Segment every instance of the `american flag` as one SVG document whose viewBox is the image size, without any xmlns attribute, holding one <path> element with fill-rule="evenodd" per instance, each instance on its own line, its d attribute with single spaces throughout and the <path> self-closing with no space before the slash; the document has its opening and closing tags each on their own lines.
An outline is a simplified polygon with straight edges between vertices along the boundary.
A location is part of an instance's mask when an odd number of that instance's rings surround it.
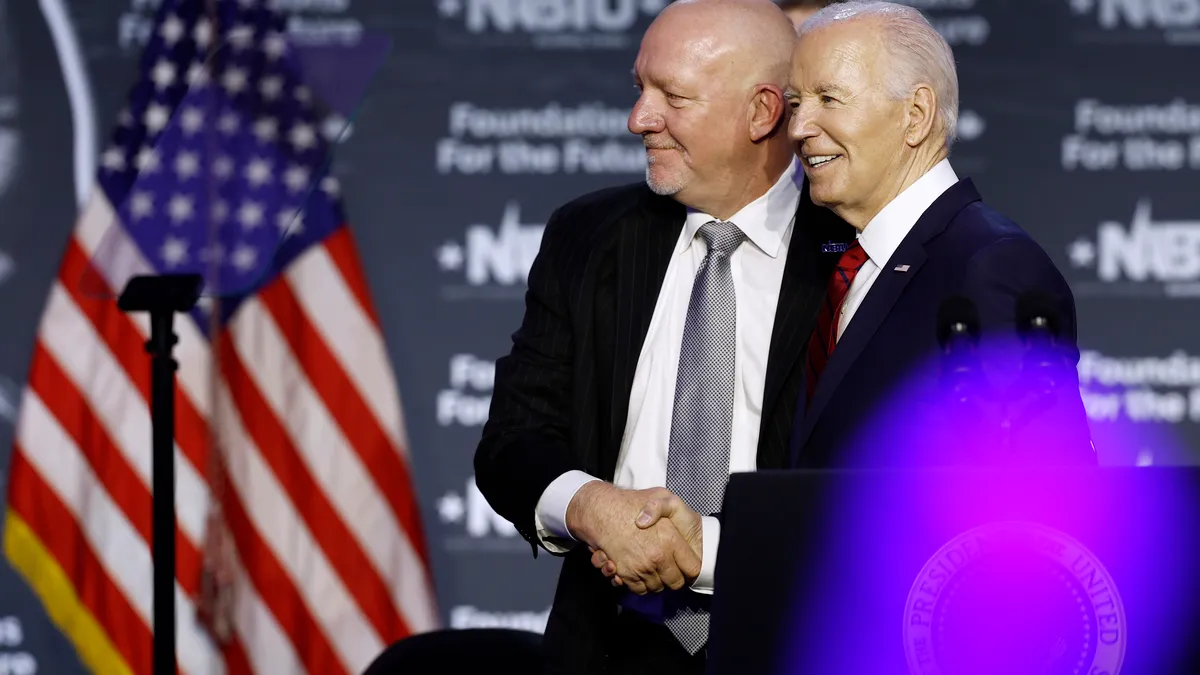
<svg viewBox="0 0 1200 675">
<path fill-rule="evenodd" d="M 399 392 L 333 177 L 327 174 L 320 99 L 298 73 L 281 19 L 257 0 L 167 0 L 161 5 L 125 109 L 103 156 L 94 189 L 75 226 L 41 320 L 15 434 L 4 539 L 6 553 L 91 670 L 98 673 L 151 673 L 152 637 L 150 362 L 143 346 L 150 333 L 145 315 L 121 313 L 114 300 L 131 274 L 201 271 L 216 300 L 176 319 L 176 548 L 177 659 L 182 673 L 358 673 L 392 641 L 439 626 L 426 548 L 416 504 Z M 201 607 L 206 579 L 224 579 L 228 607 Z M 227 639 L 215 639 L 201 609 L 231 622 Z"/>
</svg>

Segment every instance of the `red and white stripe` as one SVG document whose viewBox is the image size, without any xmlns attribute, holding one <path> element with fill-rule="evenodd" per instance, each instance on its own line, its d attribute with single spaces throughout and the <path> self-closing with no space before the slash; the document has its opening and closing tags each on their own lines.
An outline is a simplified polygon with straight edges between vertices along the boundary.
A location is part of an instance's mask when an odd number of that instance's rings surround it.
<svg viewBox="0 0 1200 675">
<path fill-rule="evenodd" d="M 343 226 L 242 306 L 228 328 L 209 344 L 186 317 L 177 318 L 176 436 L 178 660 L 182 673 L 358 673 L 393 640 L 439 627 L 439 620 L 409 465 L 399 393 L 348 229 Z M 96 189 L 79 219 L 42 318 L 15 441 L 9 507 L 22 517 L 71 578 L 74 589 L 134 673 L 151 673 L 151 447 L 146 317 L 121 313 L 112 294 L 129 274 L 147 270 L 146 261 L 113 229 L 114 213 L 102 190 Z M 210 508 L 210 433 L 218 443 L 226 466 L 222 508 L 236 544 L 235 637 L 224 649 L 213 644 L 195 620 L 206 518 Z M 107 261 L 100 278 L 88 273 L 88 260 L 98 253 Z"/>
</svg>

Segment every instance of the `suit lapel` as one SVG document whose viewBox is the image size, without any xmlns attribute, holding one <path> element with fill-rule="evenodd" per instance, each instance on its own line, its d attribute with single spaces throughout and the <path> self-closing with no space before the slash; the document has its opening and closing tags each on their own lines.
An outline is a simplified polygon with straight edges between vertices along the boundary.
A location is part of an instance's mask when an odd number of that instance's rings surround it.
<svg viewBox="0 0 1200 675">
<path fill-rule="evenodd" d="M 851 366 L 868 344 L 907 286 L 916 276 L 927 259 L 925 243 L 942 231 L 953 217 L 970 202 L 980 199 L 971 179 L 965 179 L 951 187 L 936 200 L 921 216 L 889 260 L 883 263 L 876 279 L 837 343 L 833 354 L 826 366 L 803 421 L 798 446 L 803 447 L 826 406 Z M 902 271 L 896 268 L 905 265 Z"/>
<path fill-rule="evenodd" d="M 800 443 L 806 442 L 814 424 L 821 414 L 846 373 L 873 336 L 878 327 L 886 317 L 906 286 L 917 273 L 926 260 L 922 244 L 906 240 L 897 250 L 890 261 L 883 265 L 877 278 L 844 332 L 823 372 L 804 420 Z M 907 272 L 898 272 L 893 269 L 897 264 L 908 265 Z"/>
<path fill-rule="evenodd" d="M 620 226 L 616 244 L 616 286 L 615 337 L 611 395 L 610 446 L 605 454 L 605 460 L 615 462 L 627 419 L 630 393 L 640 352 L 644 343 L 674 246 L 677 241 L 686 216 L 684 208 L 672 200 L 651 194 L 644 206 L 631 213 Z"/>
<path fill-rule="evenodd" d="M 829 279 L 837 260 L 837 254 L 822 253 L 822 244 L 834 242 L 847 243 L 853 239 L 853 229 L 827 210 L 813 205 L 808 194 L 808 183 L 804 181 L 781 284 L 769 351 L 769 363 L 766 371 L 759 437 L 758 466 L 782 466 L 786 455 L 786 447 L 768 447 L 766 440 L 772 437 L 767 432 L 785 382 L 798 362 L 813 328 L 819 307 L 825 296 Z"/>
</svg>

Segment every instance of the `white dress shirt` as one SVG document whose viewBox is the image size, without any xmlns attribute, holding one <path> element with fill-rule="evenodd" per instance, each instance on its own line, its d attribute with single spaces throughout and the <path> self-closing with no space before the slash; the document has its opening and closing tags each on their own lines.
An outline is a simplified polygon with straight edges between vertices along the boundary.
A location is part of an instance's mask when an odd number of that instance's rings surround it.
<svg viewBox="0 0 1200 675">
<path fill-rule="evenodd" d="M 857 240 L 869 257 L 855 277 L 841 306 L 837 336 L 839 340 L 882 269 L 889 261 L 901 243 L 924 213 L 945 191 L 958 182 L 958 178 L 947 159 L 943 159 L 890 202 L 857 235 Z"/>
<path fill-rule="evenodd" d="M 730 472 L 755 470 L 768 355 L 779 293 L 803 178 L 794 163 L 766 193 L 729 218 L 747 237 L 730 257 L 737 307 L 735 394 L 730 453 Z M 694 280 L 708 250 L 703 238 L 695 235 L 714 216 L 690 210 L 671 258 L 637 364 L 630 394 L 629 413 L 620 448 L 613 484 L 626 489 L 643 489 L 665 486 L 672 416 L 681 343 Z M 567 506 L 581 485 L 598 479 L 582 471 L 569 471 L 550 483 L 537 504 L 535 518 L 539 539 L 551 552 L 564 553 L 576 544 L 565 524 Z M 720 532 L 719 520 L 703 514 L 702 568 L 691 589 L 711 594 Z"/>
</svg>

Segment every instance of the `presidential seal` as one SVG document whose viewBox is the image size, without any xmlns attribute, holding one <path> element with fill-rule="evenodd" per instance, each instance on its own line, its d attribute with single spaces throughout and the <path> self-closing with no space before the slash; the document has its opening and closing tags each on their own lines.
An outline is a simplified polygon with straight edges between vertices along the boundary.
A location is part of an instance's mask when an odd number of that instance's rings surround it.
<svg viewBox="0 0 1200 675">
<path fill-rule="evenodd" d="M 998 675 L 1002 673 L 1037 673 L 1041 675 L 1117 675 L 1123 660 L 1127 638 L 1125 613 L 1113 579 L 1094 554 L 1072 537 L 1046 526 L 1024 522 L 998 522 L 975 528 L 955 537 L 934 554 L 920 572 L 909 593 L 903 619 L 903 637 L 909 670 L 914 675 Z"/>
</svg>

